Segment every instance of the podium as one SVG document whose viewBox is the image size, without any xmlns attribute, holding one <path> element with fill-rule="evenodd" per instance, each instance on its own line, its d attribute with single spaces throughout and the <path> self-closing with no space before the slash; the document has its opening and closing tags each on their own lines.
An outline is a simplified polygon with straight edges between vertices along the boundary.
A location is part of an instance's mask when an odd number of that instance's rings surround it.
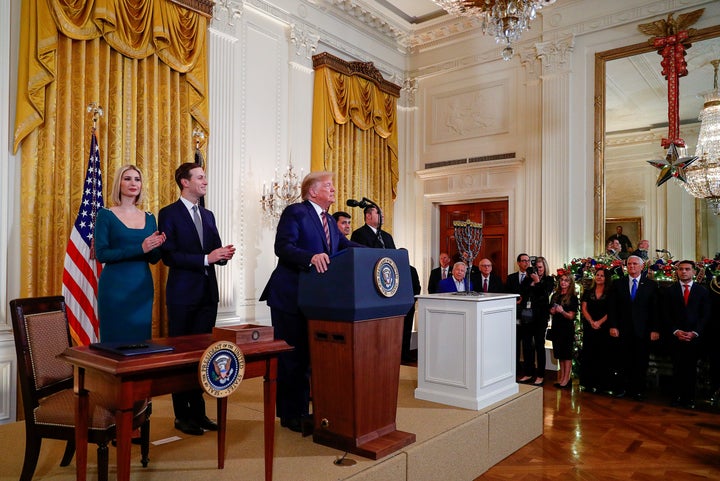
<svg viewBox="0 0 720 481">
<path fill-rule="evenodd" d="M 396 430 L 396 420 L 403 319 L 414 303 L 407 252 L 399 250 L 357 248 L 346 250 L 332 257 L 328 271 L 320 275 L 313 269 L 300 276 L 299 306 L 308 320 L 314 424 L 313 442 L 374 459 L 379 459 L 414 442 L 415 434 Z"/>
</svg>

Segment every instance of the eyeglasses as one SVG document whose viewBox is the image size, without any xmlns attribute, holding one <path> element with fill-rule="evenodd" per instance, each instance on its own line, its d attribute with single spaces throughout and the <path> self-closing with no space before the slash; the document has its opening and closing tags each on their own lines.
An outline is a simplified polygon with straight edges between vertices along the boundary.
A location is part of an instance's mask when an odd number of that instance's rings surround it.
<svg viewBox="0 0 720 481">
<path fill-rule="evenodd" d="M 526 262 L 524 263 L 530 262 L 530 259 L 522 259 L 518 262 Z"/>
<path fill-rule="evenodd" d="M 479 267 L 492 267 L 492 265 L 490 264 L 480 264 Z"/>
</svg>

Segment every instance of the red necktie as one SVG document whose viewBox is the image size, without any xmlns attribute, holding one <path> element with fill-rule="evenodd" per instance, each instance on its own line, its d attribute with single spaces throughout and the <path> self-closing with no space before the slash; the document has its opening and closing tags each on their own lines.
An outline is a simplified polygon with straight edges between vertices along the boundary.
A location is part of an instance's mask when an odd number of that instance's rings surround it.
<svg viewBox="0 0 720 481">
<path fill-rule="evenodd" d="M 690 288 L 689 284 L 685 284 L 684 287 L 684 302 L 687 307 L 688 304 L 689 296 L 690 292 Z"/>
<path fill-rule="evenodd" d="M 322 222 L 325 234 L 328 249 L 328 253 L 330 250 L 330 236 L 328 223 L 327 218 L 327 212 L 323 211 L 322 212 Z"/>
<path fill-rule="evenodd" d="M 488 292 L 488 283 L 487 278 L 484 278 L 483 281 L 483 290 L 484 292 Z"/>
</svg>

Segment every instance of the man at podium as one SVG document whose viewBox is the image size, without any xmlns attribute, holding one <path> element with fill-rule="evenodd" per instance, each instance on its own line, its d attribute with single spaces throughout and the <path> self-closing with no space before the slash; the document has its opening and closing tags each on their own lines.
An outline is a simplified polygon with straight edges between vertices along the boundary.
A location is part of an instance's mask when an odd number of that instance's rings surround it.
<svg viewBox="0 0 720 481">
<path fill-rule="evenodd" d="M 284 340 L 295 350 L 279 355 L 277 387 L 277 413 L 282 426 L 301 433 L 303 420 L 309 416 L 309 368 L 308 323 L 298 307 L 298 288 L 300 272 L 315 268 L 320 274 L 327 271 L 331 255 L 350 247 L 364 247 L 349 240 L 341 234 L 335 221 L 327 211 L 336 198 L 332 172 L 311 172 L 302 180 L 301 193 L 303 202 L 290 205 L 282 212 L 277 228 L 274 249 L 279 261 L 259 300 L 266 300 L 271 310 L 271 316 L 276 338 Z"/>
</svg>

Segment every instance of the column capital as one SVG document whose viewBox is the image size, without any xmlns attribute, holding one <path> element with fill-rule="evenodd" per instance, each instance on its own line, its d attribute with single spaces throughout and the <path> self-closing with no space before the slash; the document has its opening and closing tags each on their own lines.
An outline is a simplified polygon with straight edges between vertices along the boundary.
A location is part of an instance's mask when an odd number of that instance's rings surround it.
<svg viewBox="0 0 720 481">
<path fill-rule="evenodd" d="M 537 51 L 537 56 L 542 63 L 542 71 L 543 75 L 552 75 L 570 72 L 570 60 L 574 47 L 574 35 L 571 34 L 551 41 L 537 43 L 535 47 Z"/>
</svg>

